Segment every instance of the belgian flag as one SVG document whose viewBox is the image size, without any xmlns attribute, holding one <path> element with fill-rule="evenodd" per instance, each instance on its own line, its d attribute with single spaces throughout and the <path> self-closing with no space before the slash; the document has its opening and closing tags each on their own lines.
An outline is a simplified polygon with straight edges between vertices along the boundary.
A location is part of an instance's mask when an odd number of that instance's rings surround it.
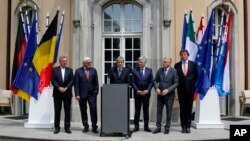
<svg viewBox="0 0 250 141">
<path fill-rule="evenodd" d="M 44 87 L 48 86 L 50 83 L 51 75 L 53 67 L 53 62 L 55 53 L 57 34 L 58 18 L 58 14 L 59 12 L 58 10 L 55 16 L 45 33 L 41 40 L 39 45 L 36 51 L 32 63 L 33 61 L 34 66 L 40 77 L 39 92 L 41 93 Z"/>
</svg>

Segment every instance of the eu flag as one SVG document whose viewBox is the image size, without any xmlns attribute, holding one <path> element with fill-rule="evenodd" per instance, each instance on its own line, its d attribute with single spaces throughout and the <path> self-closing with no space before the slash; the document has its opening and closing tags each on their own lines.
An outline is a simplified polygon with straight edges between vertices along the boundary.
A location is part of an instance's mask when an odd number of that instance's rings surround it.
<svg viewBox="0 0 250 141">
<path fill-rule="evenodd" d="M 198 70 L 198 78 L 196 82 L 196 91 L 198 91 L 200 95 L 200 99 L 202 100 L 205 96 L 210 86 L 210 77 L 209 79 L 210 73 L 211 58 L 212 44 L 213 31 L 214 15 L 214 10 L 212 10 L 209 21 L 200 45 L 198 45 L 198 52 L 196 57 L 196 61 Z"/>
<path fill-rule="evenodd" d="M 20 89 L 27 93 L 36 99 L 38 99 L 38 97 L 37 92 L 38 94 L 39 78 L 38 74 L 36 71 L 32 62 L 33 57 L 35 53 L 37 46 L 37 41 L 36 24 L 35 15 L 34 17 L 30 33 L 28 40 L 27 47 L 26 47 L 23 59 L 21 66 L 20 66 L 13 84 L 15 87 Z"/>
</svg>

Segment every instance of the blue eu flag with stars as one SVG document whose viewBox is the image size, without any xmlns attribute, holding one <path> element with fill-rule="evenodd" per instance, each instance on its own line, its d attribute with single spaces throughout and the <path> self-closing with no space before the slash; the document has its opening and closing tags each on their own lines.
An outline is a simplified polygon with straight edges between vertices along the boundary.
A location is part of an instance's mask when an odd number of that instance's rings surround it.
<svg viewBox="0 0 250 141">
<path fill-rule="evenodd" d="M 198 78 L 196 82 L 196 90 L 200 95 L 200 99 L 202 100 L 205 96 L 210 86 L 210 70 L 211 60 L 212 42 L 213 32 L 214 14 L 214 10 L 212 10 L 209 21 L 202 40 L 200 45 L 198 45 L 198 51 L 195 62 L 197 63 L 198 73 Z"/>
</svg>

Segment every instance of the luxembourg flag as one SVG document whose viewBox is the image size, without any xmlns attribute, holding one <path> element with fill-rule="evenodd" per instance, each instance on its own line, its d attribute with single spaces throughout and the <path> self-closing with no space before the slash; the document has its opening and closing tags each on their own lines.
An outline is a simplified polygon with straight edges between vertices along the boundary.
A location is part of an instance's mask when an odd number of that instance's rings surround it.
<svg viewBox="0 0 250 141">
<path fill-rule="evenodd" d="M 215 86 L 217 89 L 220 97 L 228 95 L 230 92 L 230 83 L 229 60 L 229 55 L 231 43 L 231 23 L 231 14 L 230 9 L 227 16 L 226 25 L 226 27 L 224 35 L 223 44 L 219 58 L 218 65 L 216 73 L 215 82 Z"/>
<path fill-rule="evenodd" d="M 230 93 L 230 76 L 229 67 L 230 69 L 229 62 L 229 55 L 231 44 L 231 29 L 230 31 L 231 27 L 231 16 L 232 12 L 231 14 L 230 8 L 229 10 L 227 20 L 227 31 L 228 29 L 227 35 L 228 33 L 227 40 L 227 46 L 226 50 L 225 63 L 224 71 L 223 80 L 223 84 L 222 88 L 227 94 Z"/>
</svg>

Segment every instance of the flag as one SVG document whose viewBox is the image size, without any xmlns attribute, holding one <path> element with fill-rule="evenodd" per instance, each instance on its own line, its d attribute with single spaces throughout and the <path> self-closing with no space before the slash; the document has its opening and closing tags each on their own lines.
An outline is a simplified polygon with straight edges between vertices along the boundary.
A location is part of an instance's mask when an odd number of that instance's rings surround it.
<svg viewBox="0 0 250 141">
<path fill-rule="evenodd" d="M 211 86 L 214 86 L 215 83 L 216 73 L 218 65 L 218 60 L 221 49 L 223 45 L 223 29 L 225 24 L 224 17 L 224 12 L 223 10 L 221 17 L 221 22 L 218 28 L 219 28 L 218 39 L 217 37 L 217 42 L 215 50 L 213 54 L 213 63 L 211 75 Z"/>
<path fill-rule="evenodd" d="M 20 66 L 21 65 L 25 50 L 27 43 L 25 32 L 23 27 L 23 23 L 20 14 L 18 25 L 16 40 L 15 44 L 15 48 L 13 61 L 12 70 L 12 74 L 10 86 L 10 90 L 12 90 L 14 94 L 15 94 L 27 101 L 29 101 L 29 94 L 22 93 L 18 92 L 18 89 L 13 86 L 13 83 L 15 79 L 17 73 Z"/>
<path fill-rule="evenodd" d="M 196 40 L 197 44 L 200 44 L 201 43 L 204 32 L 204 17 L 203 14 L 200 20 L 200 23 L 198 29 L 196 33 Z"/>
<path fill-rule="evenodd" d="M 194 24 L 193 26 L 194 21 L 192 17 L 192 11 L 191 9 L 189 16 L 188 26 L 188 30 L 187 34 L 186 41 L 185 49 L 188 50 L 189 54 L 189 58 L 188 59 L 192 61 L 195 61 L 196 55 L 198 51 L 198 49 L 195 38 Z"/>
<path fill-rule="evenodd" d="M 59 47 L 61 37 L 62 31 L 64 20 L 64 11 L 63 11 L 60 24 L 59 33 L 57 35 L 56 45 L 54 58 L 53 63 L 56 63 L 57 61 L 57 59 Z"/>
<path fill-rule="evenodd" d="M 185 49 L 186 41 L 186 40 L 188 29 L 187 15 L 187 14 L 185 11 L 183 23 L 183 27 L 182 40 L 182 49 Z"/>
<path fill-rule="evenodd" d="M 198 69 L 198 77 L 196 83 L 196 90 L 200 95 L 200 96 L 201 101 L 205 96 L 210 86 L 210 77 L 209 79 L 210 73 L 211 54 L 212 46 L 213 29 L 214 17 L 214 11 L 213 9 L 208 22 L 207 27 L 206 29 L 200 45 L 199 44 L 199 49 L 196 57 L 196 61 Z"/>
<path fill-rule="evenodd" d="M 226 28 L 224 32 L 223 42 L 223 46 L 222 46 L 218 62 L 218 67 L 216 73 L 215 82 L 215 86 L 217 89 L 220 97 L 221 96 L 225 96 L 229 94 L 230 92 L 230 83 L 229 66 L 229 55 L 231 39 L 230 40 L 231 30 L 231 14 L 230 9 L 227 15 L 226 26 Z"/>
<path fill-rule="evenodd" d="M 18 92 L 20 91 L 20 93 L 24 93 L 28 94 L 36 99 L 38 99 L 38 94 L 37 96 L 38 91 L 39 79 L 38 73 L 36 72 L 33 64 L 32 61 L 34 55 L 37 47 L 37 40 L 36 21 L 34 16 L 30 33 L 25 51 L 22 62 L 21 66 L 20 66 L 13 84 L 15 87 L 19 89 Z"/>
<path fill-rule="evenodd" d="M 57 29 L 58 17 L 58 12 L 59 12 L 58 10 L 54 18 L 43 36 L 41 40 L 34 56 L 33 61 L 32 61 L 34 65 L 36 70 L 40 77 L 39 92 L 41 93 L 44 87 L 48 86 L 50 84 L 51 74 L 53 66 L 54 55 L 55 53 Z"/>
</svg>

